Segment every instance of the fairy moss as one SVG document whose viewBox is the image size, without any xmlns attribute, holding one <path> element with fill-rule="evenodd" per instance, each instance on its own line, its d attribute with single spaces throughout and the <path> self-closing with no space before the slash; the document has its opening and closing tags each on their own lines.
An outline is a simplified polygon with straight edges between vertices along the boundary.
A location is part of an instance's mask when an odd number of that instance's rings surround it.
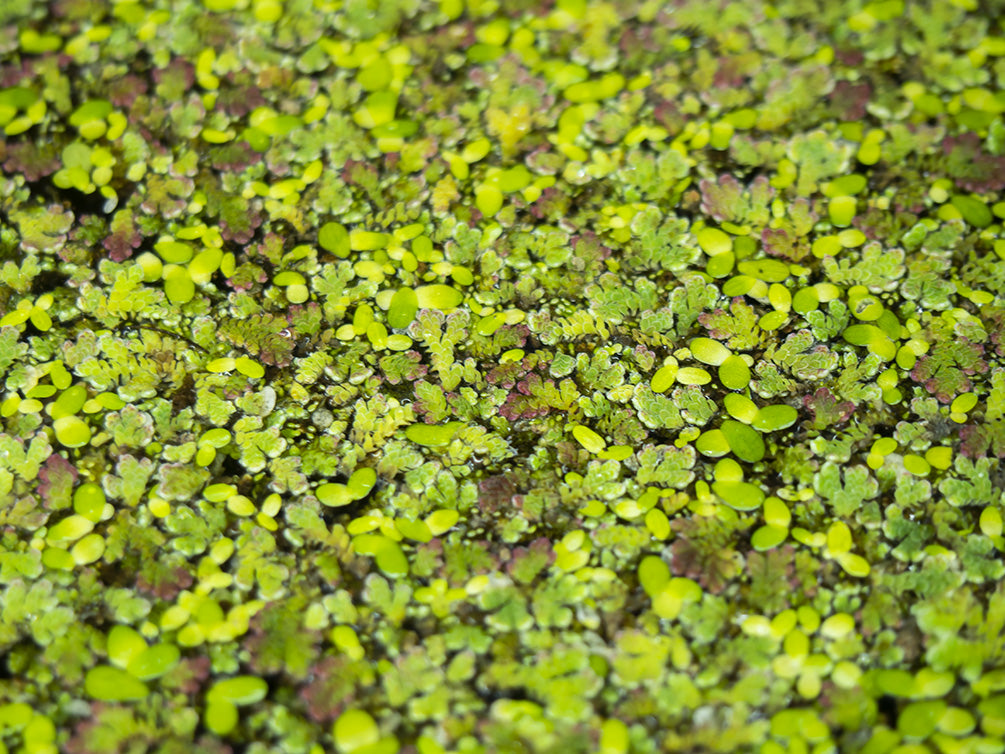
<svg viewBox="0 0 1005 754">
<path fill-rule="evenodd" d="M 238 0 L 0 2 L 0 676 L 0 750 L 35 752 L 450 752 L 1005 751 L 1003 506 L 1005 442 L 1005 16 L 995 2 L 746 3 Z"/>
</svg>

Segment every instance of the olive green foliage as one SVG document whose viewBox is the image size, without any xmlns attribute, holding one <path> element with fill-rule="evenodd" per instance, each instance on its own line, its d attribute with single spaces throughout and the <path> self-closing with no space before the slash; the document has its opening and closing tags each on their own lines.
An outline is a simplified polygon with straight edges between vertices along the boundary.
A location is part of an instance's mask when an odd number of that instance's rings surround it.
<svg viewBox="0 0 1005 754">
<path fill-rule="evenodd" d="M 1003 504 L 1005 443 L 1005 17 L 998 2 L 497 2 L 493 0 L 149 0 L 0 1 L 0 720 L 0 751 L 418 754 L 513 752 L 1005 752 Z"/>
</svg>

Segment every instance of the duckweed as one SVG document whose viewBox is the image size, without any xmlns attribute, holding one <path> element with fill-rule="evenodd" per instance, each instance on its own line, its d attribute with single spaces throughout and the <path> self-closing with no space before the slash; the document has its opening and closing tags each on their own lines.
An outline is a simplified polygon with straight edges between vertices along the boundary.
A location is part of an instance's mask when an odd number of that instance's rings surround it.
<svg viewBox="0 0 1005 754">
<path fill-rule="evenodd" d="M 377 474 L 375 470 L 371 468 L 366 467 L 355 470 L 346 484 L 347 491 L 355 501 L 367 496 L 373 488 L 377 480 Z"/>
<path fill-rule="evenodd" d="M 646 556 L 639 564 L 637 575 L 641 586 L 650 597 L 659 594 L 670 580 L 670 569 L 663 560 L 655 556 Z"/>
<path fill-rule="evenodd" d="M 837 558 L 838 562 L 842 568 L 848 575 L 859 578 L 866 578 L 872 570 L 867 560 L 861 556 L 854 553 L 847 552 L 840 554 Z"/>
<path fill-rule="evenodd" d="M 244 517 L 254 515 L 257 511 L 253 502 L 245 496 L 241 495 L 232 495 L 226 501 L 226 509 L 235 515 Z"/>
<path fill-rule="evenodd" d="M 400 545 L 395 541 L 381 534 L 361 534 L 353 538 L 353 548 L 360 555 L 373 556 L 379 569 L 387 575 L 395 578 L 406 576 L 409 570 L 408 561 Z"/>
<path fill-rule="evenodd" d="M 761 552 L 773 549 L 782 544 L 786 539 L 788 535 L 788 529 L 783 527 L 767 524 L 756 529 L 751 536 L 751 545 L 756 551 Z"/>
<path fill-rule="evenodd" d="M 345 226 L 336 222 L 327 222 L 318 230 L 318 243 L 324 249 L 339 257 L 343 258 L 348 257 L 351 251 L 351 247 L 349 233 Z"/>
<path fill-rule="evenodd" d="M 350 709 L 340 715 L 334 724 L 332 734 L 336 748 L 341 754 L 349 754 L 372 747 L 380 740 L 380 732 L 374 719 L 366 711 L 355 709 Z"/>
<path fill-rule="evenodd" d="M 725 458 L 715 463 L 714 474 L 715 481 L 742 481 L 744 476 L 742 467 L 734 460 L 729 458 Z"/>
<path fill-rule="evenodd" d="M 1003 518 L 1001 513 L 997 508 L 987 507 L 982 512 L 980 516 L 979 523 L 980 529 L 982 533 L 989 537 L 1001 537 L 1003 532 Z"/>
<path fill-rule="evenodd" d="M 745 360 L 741 357 L 737 355 L 730 355 L 719 365 L 718 374 L 719 380 L 723 387 L 732 390 L 743 390 L 749 385 L 751 378 L 751 374 L 750 369 Z"/>
<path fill-rule="evenodd" d="M 94 526 L 94 521 L 78 514 L 74 514 L 64 518 L 50 528 L 46 537 L 46 542 L 53 546 L 63 546 L 71 543 L 90 533 Z"/>
<path fill-rule="evenodd" d="M 325 483 L 316 488 L 315 493 L 318 500 L 324 505 L 330 507 L 342 507 L 350 504 L 356 499 L 353 493 L 346 484 L 338 483 Z"/>
<path fill-rule="evenodd" d="M 403 519 L 396 519 L 395 525 L 399 533 L 405 538 L 424 543 L 431 541 L 433 537 L 432 531 L 426 522 Z"/>
<path fill-rule="evenodd" d="M 788 320 L 788 316 L 786 311 L 773 311 L 762 316 L 758 321 L 758 326 L 765 331 L 773 331 L 778 329 L 784 325 Z"/>
<path fill-rule="evenodd" d="M 146 684 L 121 669 L 108 666 L 96 666 L 87 671 L 84 681 L 84 688 L 87 694 L 94 699 L 106 702 L 130 702 L 143 699 L 149 695 L 149 689 Z"/>
<path fill-rule="evenodd" d="M 599 750 L 601 754 L 628 754 L 630 743 L 629 731 L 627 726 L 623 721 L 616 719 L 610 719 L 605 721 L 602 727 L 600 737 L 600 748 Z"/>
<path fill-rule="evenodd" d="M 247 357 L 242 356 L 234 359 L 234 365 L 238 372 L 252 379 L 261 379 L 265 374 L 265 370 L 263 365 Z"/>
<path fill-rule="evenodd" d="M 717 228 L 705 227 L 697 233 L 697 239 L 700 246 L 706 253 L 713 257 L 729 253 L 733 247 L 733 242 L 729 235 Z"/>
<path fill-rule="evenodd" d="M 719 366 L 732 356 L 731 351 L 719 342 L 708 338 L 696 338 L 690 342 L 689 347 L 694 358 L 705 364 L 713 366 Z"/>
<path fill-rule="evenodd" d="M 788 266 L 777 260 L 751 260 L 738 262 L 737 268 L 740 273 L 760 281 L 771 283 L 779 283 L 785 280 L 791 274 Z"/>
<path fill-rule="evenodd" d="M 460 422 L 451 422 L 439 426 L 420 424 L 409 425 L 405 433 L 408 439 L 421 446 L 434 447 L 445 445 L 450 442 L 464 425 Z"/>
<path fill-rule="evenodd" d="M 406 328 L 414 319 L 419 306 L 417 294 L 411 288 L 402 288 L 396 291 L 390 302 L 387 318 L 388 325 L 393 328 L 400 329 Z"/>
<path fill-rule="evenodd" d="M 732 273 L 735 263 L 735 255 L 731 252 L 726 252 L 710 257 L 706 266 L 706 272 L 711 278 L 720 279 L 727 277 Z"/>
<path fill-rule="evenodd" d="M 85 446 L 90 442 L 92 435 L 91 430 L 87 423 L 75 415 L 68 415 L 54 419 L 53 428 L 56 439 L 63 446 L 69 448 L 79 448 Z"/>
<path fill-rule="evenodd" d="M 856 213 L 857 207 L 857 202 L 855 198 L 851 196 L 838 196 L 830 200 L 828 207 L 828 214 L 831 222 L 838 227 L 846 227 L 850 225 Z"/>
<path fill-rule="evenodd" d="M 206 370 L 212 373 L 225 373 L 233 371 L 236 367 L 236 359 L 229 357 L 222 357 L 209 361 L 206 365 Z"/>
<path fill-rule="evenodd" d="M 414 292 L 418 307 L 445 310 L 455 309 L 464 298 L 460 291 L 450 286 L 439 284 L 416 287 Z"/>
<path fill-rule="evenodd" d="M 720 429 L 714 429 L 703 433 L 698 438 L 695 444 L 696 449 L 702 454 L 713 458 L 723 456 L 730 452 L 731 448 L 726 434 Z"/>
<path fill-rule="evenodd" d="M 913 454 L 909 454 L 904 456 L 903 460 L 904 468 L 916 476 L 927 476 L 931 469 L 930 464 L 922 457 Z"/>
<path fill-rule="evenodd" d="M 11 697 L 0 705 L 1 751 L 252 750 L 373 754 L 503 751 L 627 754 L 631 751 L 992 751 L 1005 728 L 1005 681 L 995 629 L 1005 606 L 1000 470 L 1005 444 L 1004 158 L 1000 13 L 972 2 L 839 4 L 820 14 L 799 13 L 797 5 L 620 4 L 382 3 L 180 0 L 170 6 L 92 1 L 0 4 L 9 61 L 0 93 L 4 223 L 0 231 L 0 516 L 0 625 Z"/>
<path fill-rule="evenodd" d="M 760 508 L 765 498 L 763 491 L 758 487 L 752 484 L 740 481 L 715 481 L 712 486 L 713 491 L 728 505 L 732 508 L 745 511 Z"/>
<path fill-rule="evenodd" d="M 64 387 L 57 398 L 47 409 L 50 416 L 55 420 L 76 414 L 83 409 L 87 401 L 87 391 L 84 385 L 78 383 Z"/>
<path fill-rule="evenodd" d="M 796 409 L 790 406 L 782 404 L 776 404 L 762 407 L 758 409 L 751 423 L 754 428 L 762 432 L 772 432 L 782 430 L 792 426 L 798 420 L 798 413 Z"/>
<path fill-rule="evenodd" d="M 595 454 L 599 453 L 605 449 L 606 443 L 603 438 L 591 429 L 582 425 L 577 425 L 572 428 L 572 433 L 576 440 L 589 452 Z"/>
<path fill-rule="evenodd" d="M 651 388 L 654 393 L 662 393 L 667 391 L 674 383 L 679 370 L 677 364 L 674 363 L 665 365 L 658 370 L 654 375 L 651 382 Z"/>
<path fill-rule="evenodd" d="M 234 485 L 218 483 L 210 485 L 203 490 L 203 497 L 210 502 L 225 502 L 230 498 L 237 494 L 237 489 Z"/>
<path fill-rule="evenodd" d="M 105 550 L 105 541 L 104 537 L 96 533 L 92 533 L 84 536 L 71 547 L 70 553 L 76 566 L 88 565 L 100 560 Z"/>
<path fill-rule="evenodd" d="M 42 552 L 41 561 L 45 567 L 58 571 L 68 571 L 73 569 L 76 565 L 75 560 L 71 553 L 64 549 L 60 549 L 57 547 L 48 547 Z"/>
<path fill-rule="evenodd" d="M 690 367 L 683 367 L 678 369 L 675 377 L 676 381 L 684 385 L 705 385 L 711 382 L 711 376 L 705 369 Z"/>
<path fill-rule="evenodd" d="M 228 702 L 234 705 L 239 706 L 254 704 L 264 699 L 268 692 L 268 684 L 261 678 L 247 675 L 243 675 L 219 681 L 213 685 L 206 695 L 207 702 Z"/>
<path fill-rule="evenodd" d="M 677 618 L 686 605 L 700 601 L 702 596 L 702 591 L 699 585 L 691 579 L 675 577 L 670 579 L 660 591 L 653 596 L 653 612 L 664 620 L 673 620 Z"/>
<path fill-rule="evenodd" d="M 147 649 L 147 642 L 139 633 L 129 626 L 123 625 L 116 625 L 108 632 L 106 648 L 110 662 L 121 668 L 126 668 L 134 658 Z"/>
<path fill-rule="evenodd" d="M 129 674 L 144 682 L 157 679 L 168 673 L 178 665 L 181 656 L 180 651 L 176 645 L 167 643 L 160 643 L 146 648 L 130 660 L 126 668 Z"/>
<path fill-rule="evenodd" d="M 961 217 L 969 224 L 978 228 L 985 228 L 992 224 L 994 218 L 990 209 L 983 201 L 973 196 L 958 194 L 950 198 L 950 203 L 959 212 Z"/>
<path fill-rule="evenodd" d="M 235 729 L 239 720 L 239 713 L 236 705 L 228 701 L 218 700 L 207 703 L 203 719 L 204 723 L 209 730 L 218 735 L 225 736 Z"/>
<path fill-rule="evenodd" d="M 73 506 L 75 513 L 92 522 L 96 523 L 102 519 L 105 511 L 106 497 L 101 487 L 95 483 L 89 482 L 79 486 L 74 492 L 73 499 Z"/>
<path fill-rule="evenodd" d="M 732 420 L 725 420 L 721 425 L 720 429 L 732 453 L 741 460 L 752 463 L 762 460 L 766 452 L 764 442 L 760 435 L 748 425 Z"/>
</svg>

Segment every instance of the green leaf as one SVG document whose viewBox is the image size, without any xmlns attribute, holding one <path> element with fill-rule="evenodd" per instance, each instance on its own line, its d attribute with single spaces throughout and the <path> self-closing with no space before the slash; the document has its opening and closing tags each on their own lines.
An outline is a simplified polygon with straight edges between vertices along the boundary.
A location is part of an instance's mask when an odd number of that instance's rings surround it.
<svg viewBox="0 0 1005 754">
<path fill-rule="evenodd" d="M 254 704 L 264 699 L 268 692 L 268 685 L 264 679 L 255 676 L 243 675 L 216 682 L 207 694 L 207 702 L 229 702 L 238 706 Z"/>
<path fill-rule="evenodd" d="M 148 686 L 122 669 L 106 666 L 99 666 L 89 670 L 85 678 L 85 690 L 88 695 L 100 701 L 116 702 L 133 701 L 145 698 L 149 693 Z"/>
<path fill-rule="evenodd" d="M 180 662 L 180 651 L 175 644 L 161 643 L 147 648 L 135 656 L 129 663 L 126 669 L 133 676 L 143 681 L 153 680 L 164 675 L 174 668 Z"/>
<path fill-rule="evenodd" d="M 28 209 L 19 209 L 10 213 L 11 220 L 16 223 L 21 234 L 21 243 L 26 251 L 56 252 L 63 248 L 67 239 L 67 235 L 74 222 L 74 213 L 57 205 L 46 207 L 36 207 Z"/>
<path fill-rule="evenodd" d="M 28 349 L 28 344 L 19 342 L 20 334 L 19 330 L 13 326 L 5 326 L 0 329 L 0 373 L 5 373 L 10 366 L 24 356 Z"/>
<path fill-rule="evenodd" d="M 765 451 L 764 442 L 759 433 L 746 424 L 732 420 L 725 420 L 719 428 L 725 436 L 731 451 L 735 455 L 741 460 L 752 463 L 759 461 L 764 457 Z"/>
<path fill-rule="evenodd" d="M 842 468 L 833 462 L 826 462 L 814 478 L 814 490 L 828 501 L 838 518 L 851 518 L 861 507 L 865 500 L 872 499 L 878 494 L 879 486 L 867 467 L 860 465 L 845 467 L 842 480 Z"/>
<path fill-rule="evenodd" d="M 641 485 L 662 485 L 679 489 L 685 489 L 694 479 L 693 467 L 696 460 L 695 450 L 689 445 L 682 448 L 670 446 L 657 446 L 647 445 L 637 453 L 639 467 L 635 479 Z"/>
<path fill-rule="evenodd" d="M 744 482 L 734 481 L 717 481 L 712 484 L 713 491 L 728 505 L 732 508 L 743 511 L 754 510 L 760 507 L 764 501 L 765 496 L 763 491 L 756 485 Z"/>
<path fill-rule="evenodd" d="M 362 710 L 350 709 L 340 715 L 333 726 L 332 734 L 336 748 L 340 754 L 352 754 L 359 750 L 370 748 L 380 740 L 379 730 L 372 716 Z"/>
<path fill-rule="evenodd" d="M 646 426 L 652 429 L 678 429 L 684 426 L 684 422 L 676 405 L 670 397 L 655 393 L 646 385 L 641 385 L 636 388 L 632 399 L 632 403 L 638 411 L 638 418 Z"/>
</svg>

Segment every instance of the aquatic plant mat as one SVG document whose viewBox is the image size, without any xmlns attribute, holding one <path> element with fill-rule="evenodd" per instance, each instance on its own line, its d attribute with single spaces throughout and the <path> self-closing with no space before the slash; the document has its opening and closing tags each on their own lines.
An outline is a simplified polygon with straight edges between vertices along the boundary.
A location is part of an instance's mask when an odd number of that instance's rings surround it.
<svg viewBox="0 0 1005 754">
<path fill-rule="evenodd" d="M 752 752 L 996 754 L 1005 751 L 1005 610 L 1002 458 L 1005 454 L 1005 12 L 997 0 L 557 2 L 474 0 L 1 0 L 0 34 L 0 752 L 91 754 L 344 754 Z"/>
</svg>

